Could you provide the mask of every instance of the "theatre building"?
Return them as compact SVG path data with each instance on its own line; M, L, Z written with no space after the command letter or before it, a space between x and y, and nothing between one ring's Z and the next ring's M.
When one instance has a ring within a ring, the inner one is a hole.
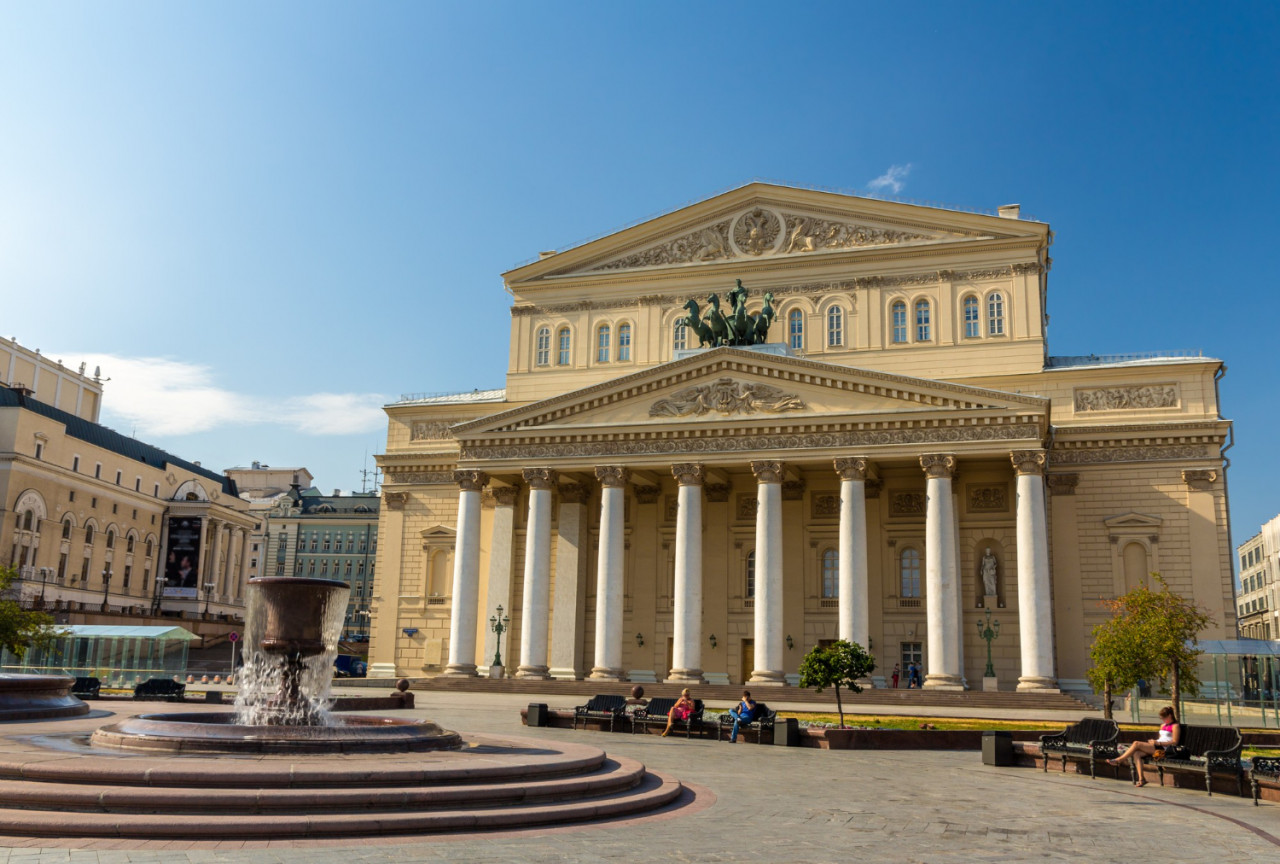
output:
M1217 402L1221 360L1187 355L1052 357L1047 342L1051 230L1011 206L983 215L754 183L565 251L549 252L503 276L513 299L506 389L406 400L389 405L370 656L373 673L483 675L500 647L507 676L794 684L803 654L826 640L848 638L872 649L880 687L895 662L923 661L927 688L983 687L987 644L980 635L989 615L1002 626L992 647L998 687L1028 691L1084 689L1091 629L1105 617L1099 603L1160 572L1172 588L1207 608L1215 623L1207 638L1235 637L1235 614L1223 455L1230 427ZM511 621L498 646L489 623L500 606Z

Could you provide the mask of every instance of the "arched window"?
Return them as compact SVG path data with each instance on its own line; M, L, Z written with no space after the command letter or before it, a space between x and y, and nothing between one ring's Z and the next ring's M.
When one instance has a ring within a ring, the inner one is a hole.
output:
M829 308L827 315L827 346L832 347L839 347L844 345L844 315L841 307L834 305Z
M610 361L611 345L611 330L610 326L606 324L599 327L597 331L597 363L606 363Z
M746 560L745 583L745 592L744 596L747 598L754 598L755 594L755 566L756 558L755 551L753 550L747 554Z
M896 301L891 308L892 330L892 343L907 343L907 308L905 303L901 301Z
M135 536L129 535L126 540L126 553L133 553L135 546Z
M921 588L920 555L919 551L913 548L905 548L902 552L900 558L900 598L919 598L921 594Z
M675 321L673 332L673 350L678 351L687 349L688 343L688 328L684 318Z
M557 340L558 344L558 365L565 366L570 365L571 332L568 327L563 327L558 332Z
M91 523L86 525L85 530L85 543L91 546L94 541L95 530L93 524Z
M630 360L631 346L631 325L627 323L623 323L618 326L617 339L617 362L626 362Z
M537 331L536 340L536 349L535 364L538 366L546 366L550 364L549 357L551 334L550 327L542 327Z
M979 305L977 297L971 295L964 298L963 307L964 338L976 338L980 336Z
M916 340L919 342L930 341L931 337L930 304L928 300L917 300L915 306Z
M62 521L62 533L61 535L62 539L70 539L72 527L72 519L69 517Z
M987 297L988 331L988 336L1004 335L1004 303L1002 293L994 292Z
M804 336L803 311L799 309L793 309L788 316L789 345L794 350L803 350L804 346Z
M148 538L145 543L145 557L150 558L153 556L154 547L152 539Z
M838 551L833 548L827 548L822 554L822 599L833 599L838 598L839 574Z
M114 530L108 529L106 533L106 549L113 549L114 545L115 535Z

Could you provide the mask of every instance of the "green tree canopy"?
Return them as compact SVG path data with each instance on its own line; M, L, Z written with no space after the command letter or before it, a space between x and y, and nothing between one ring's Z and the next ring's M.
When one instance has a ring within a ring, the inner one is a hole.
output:
M31 648L49 647L58 633L52 617L42 612L23 609L17 599L12 596L13 584L17 578L16 568L0 566L0 647L20 658Z
M862 689L858 681L870 675L876 668L874 657L865 651L860 645L844 640L840 640L826 646L815 646L804 658L801 665L799 686L820 692L827 687L835 687L840 726L844 727L843 710L839 688L846 687L853 693L859 693Z

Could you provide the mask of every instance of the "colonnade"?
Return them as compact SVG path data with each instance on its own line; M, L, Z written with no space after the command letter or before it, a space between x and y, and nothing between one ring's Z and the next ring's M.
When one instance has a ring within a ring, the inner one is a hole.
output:
M230 603L244 596L244 579L249 570L251 550L250 530L219 519L205 518L201 525L202 536L203 562L199 572L199 583L196 587L200 595L204 595L206 584L213 583L213 596L218 602Z
M952 488L957 458L944 453L918 457L926 478L925 575L928 645L925 689L956 690L963 689L962 604L958 558L959 530ZM1023 450L1009 453L1017 479L1016 523L1021 667L1018 690L1053 690L1055 681L1044 479L1045 451ZM784 685L782 461L760 460L749 463L757 483L755 541L754 664L750 684ZM697 463L676 463L670 468L679 488L675 530L672 664L667 681L704 682L702 666L702 511L704 467ZM552 491L559 473L551 467L525 468L521 474L529 489L519 653L516 678L549 678L548 637L550 605ZM626 466L608 465L593 469L602 489L596 591L595 652L589 678L600 680L623 680L622 658L623 618L624 498L629 475ZM865 489L870 458L863 455L836 458L832 464L840 479L838 637L867 647L870 637ZM475 675L481 494L490 477L480 470L454 472L460 490L454 567L448 675ZM493 566L510 568L512 550L495 535L502 530L508 539L514 523L510 513L494 523ZM501 498L513 510L514 493Z

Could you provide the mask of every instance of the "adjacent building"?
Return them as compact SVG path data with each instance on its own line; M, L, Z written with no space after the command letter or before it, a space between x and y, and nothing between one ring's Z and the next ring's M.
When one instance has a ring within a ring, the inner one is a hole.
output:
M1053 356L1047 341L1051 231L1010 205L989 216L754 182L566 251L548 253L503 275L512 300L509 337L476 349L508 351L505 387L442 397L409 397L390 405L376 579L372 600L372 674L483 674L497 646L518 678L792 683L809 648L840 637L871 647L882 673L896 662L923 661L928 689L959 689L982 678L987 653L978 626L989 612L1003 624L993 652L1001 689L1084 689L1091 629L1107 614L1099 605L1159 571L1173 588L1208 609L1216 624L1206 638L1233 637L1237 618L1221 454L1230 428L1218 402L1221 360L1187 353ZM499 647L488 622L500 607L512 622Z
M1238 546L1237 552L1240 568L1240 589L1238 597L1239 632L1241 637L1259 639L1280 639L1280 515L1262 525L1260 532Z
M263 553L266 548L270 530L269 515L281 499L286 498L293 488L310 488L314 478L306 467L293 467L277 468L253 460L250 467L236 467L224 469L223 474L235 483L240 495L248 504L248 511L254 520L254 526L250 539L251 553L245 578L249 579L268 574Z
M94 368L91 378L86 372L87 363L81 362L75 370L64 366L61 360L51 360L38 350L31 350L17 343L16 339L0 339L0 385L26 391L45 404L90 422L97 422L100 415L103 387L100 369Z

